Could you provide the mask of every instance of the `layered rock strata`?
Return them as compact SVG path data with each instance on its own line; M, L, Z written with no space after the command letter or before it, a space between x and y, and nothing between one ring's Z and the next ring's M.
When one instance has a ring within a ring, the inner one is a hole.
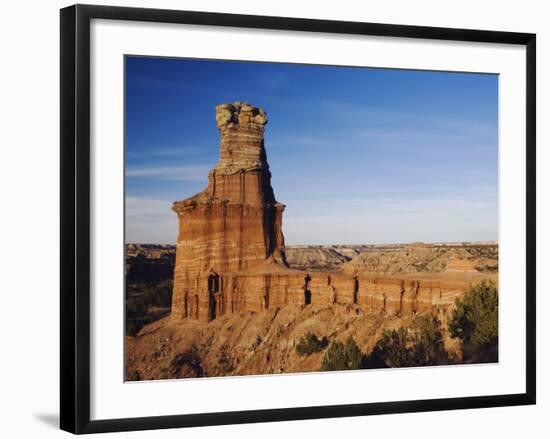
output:
M175 265L172 316L177 317L193 317L203 321L209 321L216 317L216 311L221 303L221 296L228 288L227 282L229 274L255 267L269 260L282 267L286 266L282 228L282 214L285 206L275 200L264 145L264 128L267 122L265 111L245 103L233 103L216 106L216 120L220 135L220 160L208 175L208 187L203 191L187 199L174 203L173 210L178 214L179 226Z
M264 144L264 131L267 120L265 111L246 103L238 102L216 106L216 120L220 135L220 160L208 175L208 187L203 191L187 199L173 203L173 210L178 214L179 228L177 244L171 317L175 319L190 318L208 322L222 315L247 311L263 311L289 305L312 306L329 306L333 304L352 304L368 312L383 312L396 315L403 315L451 306L455 298L467 288L472 279L457 280L447 277L424 279L401 277L381 277L340 273L309 272L289 269L285 259L282 215L285 206L275 200Z

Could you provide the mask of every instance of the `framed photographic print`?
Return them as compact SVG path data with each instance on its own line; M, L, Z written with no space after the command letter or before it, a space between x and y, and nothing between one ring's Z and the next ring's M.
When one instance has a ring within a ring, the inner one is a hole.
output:
M61 10L61 429L85 433L535 404L535 40L534 34L163 10L76 5Z

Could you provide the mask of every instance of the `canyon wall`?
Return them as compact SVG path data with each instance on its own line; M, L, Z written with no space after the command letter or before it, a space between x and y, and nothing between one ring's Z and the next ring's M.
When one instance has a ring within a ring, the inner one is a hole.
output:
M366 312L381 313L398 316L409 315L413 313L443 310L453 305L455 298L462 294L468 283L459 281L422 280L381 277L352 277L337 273L297 272L290 270L277 271L265 273L237 273L226 276L220 276L220 284L215 297L208 305L214 308L209 311L210 320L223 315L249 311L259 312L288 305L323 307L339 304L354 304L358 308ZM185 315L201 320L202 315L200 309L189 303Z

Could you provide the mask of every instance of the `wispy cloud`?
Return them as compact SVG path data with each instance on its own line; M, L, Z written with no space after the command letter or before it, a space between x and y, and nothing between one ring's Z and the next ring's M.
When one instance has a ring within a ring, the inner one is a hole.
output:
M205 165L186 165L181 166L152 166L128 167L126 170L126 178L150 178L166 180L199 181L205 181L210 167Z
M361 104L324 99L320 99L317 108L320 114L331 115L345 115L345 119L353 126L360 126L366 123L375 128L364 129L364 134L376 135L383 132L387 133L391 131L397 126L401 126L401 130L407 129L413 133L428 133L434 135L440 134L444 135L477 137L482 136L493 136L497 135L496 120L494 125L476 120L467 120L467 124L464 119L433 112L416 112L399 109L386 108L366 103Z
M128 217L135 217L143 219L148 219L161 217L165 218L167 213L171 216L173 215L171 208L173 202L169 200L152 198L136 197L126 197L125 204L126 202L126 213Z
M492 240L498 238L498 213L496 201L488 203L484 200L442 199L388 199L372 201L346 199L330 202L330 209L312 208L287 204L283 224L283 230L287 244L338 243L358 244L363 243L380 243L420 241L430 242L447 241ZM328 237L326 242L319 242L320 235Z
M143 145L139 148L132 145L126 147L126 151L127 157L134 159L139 159L157 157L194 157L204 151L205 147L197 145L176 145L172 146L166 145L161 146L147 145Z
M127 197L125 202L126 222L126 242L153 243L175 243L177 232L177 218L175 213L171 210L172 202L167 200L159 199L132 197Z
M171 147L169 146L167 147L154 147L146 149L151 153L149 154L160 157L170 157L193 156L203 151L204 151L204 147L196 146L175 146Z
M437 141L462 141L471 140L472 136L464 132L436 132L426 129L410 129L412 128L394 129L366 128L357 132L357 136L361 138L372 139L382 141L409 141L412 139L417 139Z
M431 76L417 73L356 70L354 74L322 68L313 76L313 69L276 64L179 60L142 59L128 62L126 95L133 100L127 113L129 130L126 169L128 195L135 197L127 199L127 239L143 242L175 242L177 227L176 215L171 211L171 200L184 198L204 188L208 172L219 157L213 146L217 141L213 115L216 103L247 100L266 109L270 120L266 134L266 150L273 175L272 182L277 198L287 205L282 223L287 243L431 241L490 239L498 232L498 106L496 81L461 82L462 76ZM241 80L228 82L227 77ZM205 119L204 127L196 124Z

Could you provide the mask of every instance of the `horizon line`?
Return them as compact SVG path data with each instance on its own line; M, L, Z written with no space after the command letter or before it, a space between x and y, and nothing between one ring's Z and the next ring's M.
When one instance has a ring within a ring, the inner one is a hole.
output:
M367 246L397 245L412 245L416 244L433 245L467 244L490 245L499 245L499 240L477 240L473 241L463 240L457 241L423 241L401 242L364 243L348 244L343 243L325 244L296 244L292 243L288 244L285 243L285 247L290 246ZM125 242L125 245L167 245L176 246L178 243L146 242Z

